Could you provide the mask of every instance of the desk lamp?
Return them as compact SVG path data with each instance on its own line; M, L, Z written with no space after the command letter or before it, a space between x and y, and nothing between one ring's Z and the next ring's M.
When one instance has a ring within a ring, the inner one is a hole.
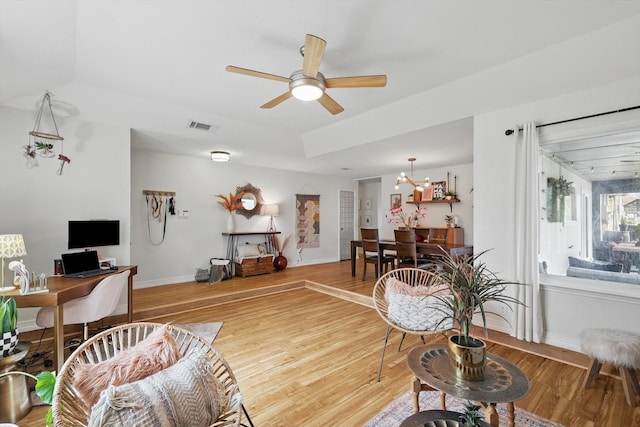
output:
M5 287L5 258L14 258L26 255L27 254L22 234L9 234L7 235L0 235L0 258L2 258L2 262L1 283L0 292L4 292L11 291L15 289L12 282L10 287Z

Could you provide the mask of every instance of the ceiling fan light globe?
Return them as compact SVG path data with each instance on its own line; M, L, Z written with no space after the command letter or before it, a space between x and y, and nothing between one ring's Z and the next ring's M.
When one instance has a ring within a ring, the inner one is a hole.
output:
M291 91L293 96L300 100L307 101L311 101L319 99L322 96L323 92L320 88L312 85L301 85L294 87Z
M326 88L324 76L318 71L316 78L305 76L302 72L302 70L298 70L290 76L289 88L293 97L300 100L307 101L311 101L319 99L323 95Z

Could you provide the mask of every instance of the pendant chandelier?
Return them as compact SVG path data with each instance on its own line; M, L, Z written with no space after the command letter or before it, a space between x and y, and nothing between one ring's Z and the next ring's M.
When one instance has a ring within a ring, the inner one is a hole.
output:
M430 183L429 184L429 179L427 176L424 180L424 182L418 182L414 181L413 176L413 163L417 158L409 158L410 165L411 176L407 176L404 172L399 173L401 174L396 178L396 182L395 189L399 190L401 184L406 183L412 185L416 191L422 192L425 187L429 187Z
M56 155L55 148L56 142L60 142L60 153L56 158L61 162L56 174L61 175L65 164L70 163L70 159L63 154L63 143L64 138L60 136L54 114L53 113L50 93L46 92L44 96L37 115L33 130L29 132L29 144L23 147L24 151L23 155L27 161L26 165L28 169L38 166L37 156L44 158L54 158ZM43 116L46 115L47 109L53 131L47 132L41 130Z

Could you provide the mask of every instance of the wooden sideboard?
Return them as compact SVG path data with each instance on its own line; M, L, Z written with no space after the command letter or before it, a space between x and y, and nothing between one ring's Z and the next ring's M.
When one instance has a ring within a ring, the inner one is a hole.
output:
M448 229L447 235L447 239L446 243L449 245L460 245L464 244L464 233L463 228L459 227L452 227ZM432 232L431 230L437 231L436 230L444 232L448 228L444 227L431 227L427 228L416 228L416 234L423 236L426 239Z

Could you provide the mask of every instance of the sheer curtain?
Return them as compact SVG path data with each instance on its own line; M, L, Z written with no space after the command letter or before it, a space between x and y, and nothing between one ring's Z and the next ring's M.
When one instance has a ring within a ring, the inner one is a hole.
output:
M539 232L540 200L538 171L539 153L539 140L535 122L522 124L522 132L513 132L516 146L515 211L514 256L516 280L526 286L516 286L516 297L525 305L517 305L514 310L515 326L514 330L516 338L530 342L540 342L542 331L542 316L540 302L540 293L538 261L539 257Z

